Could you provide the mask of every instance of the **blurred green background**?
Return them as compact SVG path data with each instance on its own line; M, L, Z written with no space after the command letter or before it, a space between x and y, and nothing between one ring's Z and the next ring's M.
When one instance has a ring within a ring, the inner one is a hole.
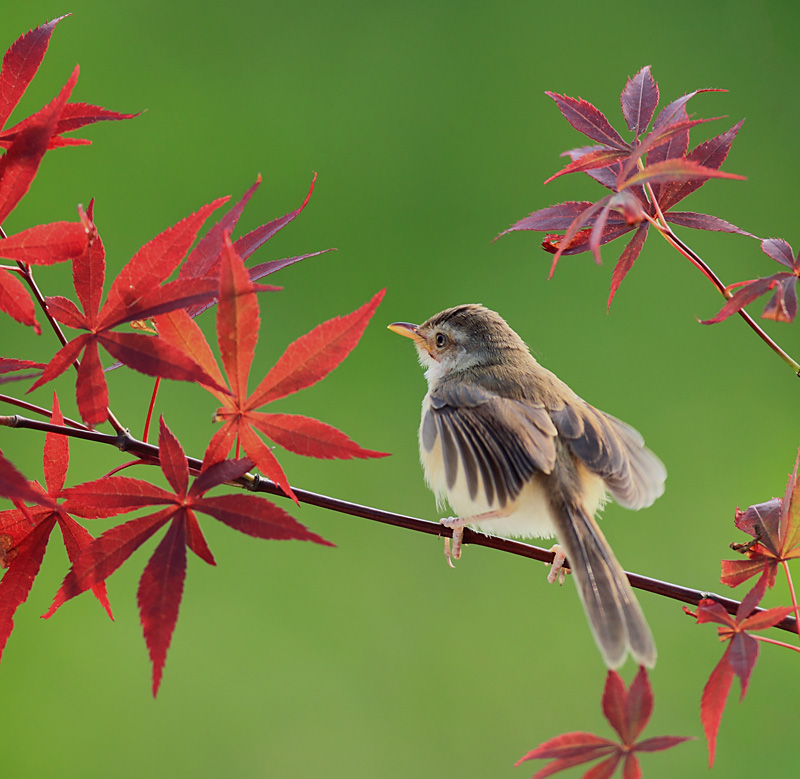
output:
M689 108L701 116L729 115L692 136L695 143L748 117L725 167L749 180L710 182L685 207L715 213L759 235L784 237L797 247L795 174L800 165L797 12L793 3L689 3L619 9L586 2L424 2L186 3L29 0L3 8L2 49L31 27L68 11L19 115L34 111L56 93L77 61L82 73L73 98L144 115L132 121L88 128L94 145L49 153L29 195L5 223L7 231L74 216L76 204L93 198L112 276L141 244L215 196L242 193L260 172L265 180L245 213L238 234L298 207L316 170L318 184L306 211L256 255L261 261L337 246L337 250L272 276L285 291L261 297L263 327L255 371L260 379L288 343L324 319L351 311L384 286L388 294L355 353L324 382L275 406L337 425L364 446L393 453L378 461L320 462L280 454L293 485L434 520L440 516L421 478L415 432L424 383L411 346L384 329L395 320L419 321L452 304L479 301L501 312L544 362L589 401L638 427L669 468L667 494L640 515L609 505L603 527L626 569L717 592L720 561L734 539L733 510L782 493L799 444L795 379L738 319L707 329L696 322L717 312L722 300L702 276L653 235L606 315L611 270L622 244L607 246L601 268L585 255L563 259L552 282L538 234L514 234L492 244L496 234L538 207L606 193L586 177L564 177L543 188L541 182L563 164L558 153L583 143L543 93L552 90L589 99L622 128L618 97L627 77L650 63L665 102L695 88L713 86L731 91L695 97ZM454 571L447 568L437 539L303 506L292 513L338 547L254 541L208 520L203 524L218 567L193 559L159 698L150 696L150 668L135 605L136 585L152 541L108 582L116 623L88 595L71 602L48 623L40 619L67 568L55 537L29 600L20 610L0 668L3 691L3 773L15 777L525 777L542 766L512 764L541 741L571 729L612 735L599 710L604 674L572 587L546 587L544 566L473 547ZM696 626L673 601L641 594L661 651L652 679L657 704L648 734L696 735L698 740L642 760L649 777L704 774L707 756L699 719L700 692L721 651L711 626ZM797 759L785 745L796 736L796 657L766 646L743 705L733 698L722 720L715 773L731 777L792 774ZM193 386L165 385L158 406L189 452L200 455L211 433L212 396ZM749 238L682 232L727 282L772 273L776 268ZM152 381L119 370L109 377L113 409L139 434ZM114 451L73 442L70 484L93 478L126 459ZM1 429L0 448L28 473L41 475L41 439L36 433ZM4 319L0 325L4 354L49 359L54 343ZM37 274L46 293L72 295L67 266ZM766 324L790 352L799 353L797 328ZM56 384L65 412L75 413L71 376ZM52 385L32 397L49 406Z

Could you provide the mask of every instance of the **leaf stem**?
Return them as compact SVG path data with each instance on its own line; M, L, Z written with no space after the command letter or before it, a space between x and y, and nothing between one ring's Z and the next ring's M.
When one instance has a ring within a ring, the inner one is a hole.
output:
M755 639L755 640L776 645L798 652L800 652L800 647L790 644L772 639L757 635L753 635L752 633L748 633L748 635Z
M795 590L789 569L787 560L782 560L781 563L785 573L790 594L791 601L796 613L799 613ZM797 631L798 639L800 639L800 621L797 622Z
M452 537L452 530L438 523L346 501L299 488L291 487L299 502L336 512L439 537ZM155 445L136 440L128 434L112 435L34 420L15 415L0 417L0 426L29 429L60 434L114 446L122 451L135 453L154 465L159 459L159 448ZM728 613L735 615L740 605L739 601L634 573L625 572L633 587L695 606L704 598L710 598L722 605ZM490 548L547 563L553 563L554 553L550 550L500 537L489 536L464 528L463 543ZM287 497L281 488L269 479L248 473L236 481L236 485L254 492L261 492L281 497ZM798 631L797 618L788 616L773 627L794 633ZM187 456L187 463L191 471L199 473L202 467L202 460ZM753 613L766 611L759 606Z
M146 417L143 433L142 440L147 442L154 408L160 385L161 377L156 377L152 394Z

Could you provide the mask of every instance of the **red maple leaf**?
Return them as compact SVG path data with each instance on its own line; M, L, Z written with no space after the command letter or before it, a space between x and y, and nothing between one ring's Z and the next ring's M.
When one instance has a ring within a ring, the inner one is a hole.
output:
M800 485L798 481L798 466L800 459L799 452L783 498L777 498L751 506L744 512L736 510L735 521L736 527L751 536L754 540L742 546L737 546L748 559L732 560L722 560L721 582L732 588L758 574L764 578L765 586L773 587L778 567L783 566L788 576L786 561L800 557Z
M213 380L195 363L178 350L159 339L135 333L120 333L112 330L118 325L190 305L214 297L216 286L213 281L200 279L176 280L159 286L176 268L187 252L208 215L227 199L223 198L210 203L145 244L122 269L113 282L104 305L100 306L106 267L104 248L92 219L91 211L81 214L89 236L85 252L73 262L73 282L83 312L70 300L59 296L47 298L48 310L55 319L69 327L88 331L67 342L54 356L30 391L52 380L68 369L84 353L78 368L76 390L78 405L82 418L91 426L105 422L108 414L108 392L99 354L101 346L120 362L145 374L180 380L214 384Z
M204 236L182 264L179 273L179 278L209 278L218 279L225 233L232 234L245 207L261 183L260 175L254 184L232 208ZM314 188L316 173L304 200L298 208L286 214L256 228L233 242L236 253L245 261L268 240L297 217L308 203ZM260 263L248 269L249 278L254 282L289 265L332 250L328 249L297 256ZM206 303L199 303L186 309L193 318L211 306L214 301ZM261 286L260 290L274 289L279 291L280 287Z
M0 239L0 257L15 260L19 263L48 265L78 258L85 252L88 240L87 232L80 222L57 222L33 227L16 234ZM41 334L41 328L35 317L35 306L26 288L16 277L16 272L24 272L24 267L13 273L4 269L0 270L0 309L22 324L33 327L37 334Z
M701 322L706 325L719 322L740 311L747 305L773 289L774 293L765 306L761 317L784 322L793 322L797 312L798 305L797 296L797 285L800 274L800 256L795 255L789 243L781 239L769 239L761 241L762 251L772 259L790 269L770 276L732 284L727 287L728 292L738 289L714 318Z
M661 736L637 741L648 722L653 710L653 695L645 667L640 667L628 691L616 670L608 672L602 700L602 706L604 715L621 740L615 741L586 732L574 732L560 735L543 743L520 759L515 765L534 759L549 759L553 761L535 774L533 779L543 779L568 768L597 760L602 760L584 774L584 779L610 778L622 762L624 779L639 779L642 775L637 753L654 752L671 748L691 737Z
M41 369L45 367L44 364L28 360L0 357L0 384L15 381L25 380L31 378L38 378L41 374ZM24 371L36 370L34 373L26 373L22 375L10 376L3 374L9 374Z
M138 589L138 602L145 639L153 665L153 695L157 694L168 649L177 619L185 579L187 547L210 565L216 565L199 525L197 513L206 514L239 531L256 538L280 540L297 539L332 546L329 542L308 530L285 511L264 498L250 494L240 494L204 497L204 493L213 487L240 477L253 466L248 458L219 462L204 469L189 488L189 471L184 451L161 417L159 438L160 467L173 491L166 490L142 480L118 476L106 477L63 490L61 494L67 498L64 507L72 513L89 518L109 517L150 506L166 506L154 513L128 521L104 532L78 555L45 617L49 618L66 601L104 581L125 562L134 551L165 525L169 527L144 570Z
M79 69L77 65L71 76L56 98L30 118L26 128L17 134L0 161L0 224L10 214L29 189L52 137L56 130L57 124L68 98L78 79Z
M671 210L676 204L711 178L744 178L719 170L742 123L688 151L690 128L711 119L690 119L686 111L687 102L698 93L718 90L696 90L668 104L656 117L649 133L645 134L655 112L659 97L658 87L647 65L627 82L621 96L622 111L634 140L626 142L599 109L586 101L547 91L570 125L596 143L564 152L572 161L547 181L568 173L585 172L613 193L597 201L571 201L535 211L500 234L528 230L548 232L542 245L545 250L554 254L550 276L562 255L591 251L599 264L601 246L632 231L636 231L615 265L608 302L609 306L624 277L640 254L651 222L661 213L668 222L697 229L751 234L716 216ZM645 193L645 186L652 192L651 198Z
M0 495L9 499L21 506L23 501L38 503L50 506L54 505L51 499L32 487L25 477L0 451Z
M350 314L321 324L289 346L267 375L252 392L248 394L248 382L260 326L257 290L230 240L226 236L219 271L219 291L217 317L217 330L220 352L231 393L225 394L209 386L209 390L224 405L215 412L215 420L224 423L211 440L205 454L204 465L225 459L235 444L237 452L242 448L261 471L280 486L288 496L295 498L283 470L271 450L255 431L259 431L289 451L319 458L382 457L383 453L362 448L337 429L315 419L299 415L266 413L257 410L264 405L316 383L341 363L357 343L384 294L380 291L369 302ZM205 337L186 312L176 311L156 319L160 337L183 351L222 386L224 380Z
M750 635L750 631L758 631L774 626L795 610L795 607L776 607L753 613L766 589L766 579L762 577L742 601L735 616L730 615L722 605L711 599L701 600L695 613L684 607L686 613L696 617L698 624L712 622L722 625L718 629L719 640L728 644L722 657L712 672L704 688L701 701L701 715L709 751L709 766L713 765L715 754L717 734L734 675L739 676L741 687L740 701L745 697L749 681L759 653L759 641L768 640Z
M58 524L70 560L74 561L93 539L90 533L70 516L62 507L55 504L55 499L62 489L69 464L69 446L67 437L53 432L48 432L45 439L43 459L46 492L35 482L28 486L37 494L40 503L45 499L51 505L38 505L31 508L0 511L0 566L8 569L0 582L0 657L14 627L13 617L18 607L26 600L41 566L51 532ZM91 588L108 614L113 619L104 584L100 582ZM62 426L64 420L54 393L51 423Z
M40 66L49 45L49 41L56 24L70 14L66 14L36 28L21 36L5 53L0 74L0 128L4 128L11 114L20 101ZM128 119L138 115L121 113L85 103L66 103L59 114L46 148L56 148L61 146L90 144L87 139L64 138L62 134L98 121ZM16 125L0 131L0 147L7 148L37 120L34 115L23 120Z

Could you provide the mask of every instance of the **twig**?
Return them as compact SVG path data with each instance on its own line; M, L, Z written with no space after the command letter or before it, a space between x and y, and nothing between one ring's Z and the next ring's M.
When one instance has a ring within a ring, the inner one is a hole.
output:
M725 285L703 259L678 237L667 223L656 202L654 199L659 217L655 219L646 213L645 217L665 239L681 254L685 257L703 273L726 299L730 299L732 295ZM737 312L753 331L785 362L793 369L796 375L800 378L800 364L785 352L758 324L751 315L742 308Z

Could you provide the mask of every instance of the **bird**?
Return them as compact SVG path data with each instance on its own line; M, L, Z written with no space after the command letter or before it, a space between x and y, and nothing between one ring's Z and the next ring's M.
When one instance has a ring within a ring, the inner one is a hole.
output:
M440 521L453 529L453 556L458 557L464 527L501 537L557 537L555 561L548 580L560 577L566 555L593 636L607 668L618 669L630 655L637 664L652 668L658 656L653 635L625 574L595 519L610 494L621 505L634 510L650 506L663 492L667 472L661 460L645 446L642 436L631 426L591 406L534 358L523 340L499 314L479 304L463 304L443 310L420 325L399 321L388 326L391 331L413 339L427 380L419 430L419 450L425 478L440 504L446 500L458 515Z

